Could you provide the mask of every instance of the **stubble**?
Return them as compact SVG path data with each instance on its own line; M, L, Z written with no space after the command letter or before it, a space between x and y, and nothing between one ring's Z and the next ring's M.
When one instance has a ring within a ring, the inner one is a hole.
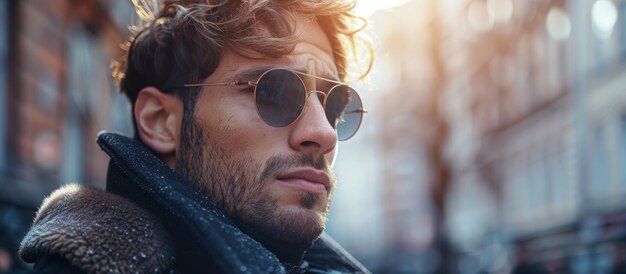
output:
M182 124L181 135L180 153L176 160L176 170L187 178L191 184L206 194L216 206L228 216L242 221L248 225L271 237L288 242L299 243L315 240L324 230L332 194L328 192L328 200L321 212L316 212L314 208L321 196L312 193L300 192L300 205L303 210L292 210L282 209L269 193L269 186L273 181L274 177L277 172L299 167L311 167L329 172L334 183L334 176L323 157L317 162L311 154L299 155L278 155L270 157L264 164L258 163L240 153L236 155L225 150L213 142L209 136L194 119L190 119Z

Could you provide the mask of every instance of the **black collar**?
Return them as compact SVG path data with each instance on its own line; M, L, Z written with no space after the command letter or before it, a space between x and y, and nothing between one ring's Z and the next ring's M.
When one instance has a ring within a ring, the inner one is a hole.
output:
M298 244L282 241L261 233L257 230L241 221L242 220L233 220L239 229L263 245L267 249L277 256L277 257L282 263L286 263L297 266L301 265L305 252L313 246L313 242L302 243Z

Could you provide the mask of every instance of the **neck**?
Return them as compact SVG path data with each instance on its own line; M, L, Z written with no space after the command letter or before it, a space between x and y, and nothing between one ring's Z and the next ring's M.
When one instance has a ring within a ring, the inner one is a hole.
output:
M254 239L271 252L278 258L280 262L295 265L300 265L305 253L313 244L313 242L295 243L287 242L267 235L261 232L240 220L234 220L234 222L240 230Z

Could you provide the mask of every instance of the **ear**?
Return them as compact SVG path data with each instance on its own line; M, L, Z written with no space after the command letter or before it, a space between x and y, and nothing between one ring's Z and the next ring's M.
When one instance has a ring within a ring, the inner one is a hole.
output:
M135 103L134 112L139 136L145 145L157 153L166 164L173 166L175 158L179 136L179 132L182 115L182 101L175 95L162 92L156 88L152 87L145 87L139 93Z

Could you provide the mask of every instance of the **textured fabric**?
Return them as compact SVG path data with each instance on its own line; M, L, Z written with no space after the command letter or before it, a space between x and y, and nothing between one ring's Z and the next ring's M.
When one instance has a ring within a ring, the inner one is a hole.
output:
M183 178L167 166L142 144L135 140L124 136L110 133L100 133L98 142L111 159L107 176L107 192L88 190L101 196L116 198L105 202L95 202L99 206L85 212L95 218L94 225L81 225L89 232L84 241L94 243L93 248L109 241L107 235L115 230L115 222L108 221L106 216L133 222L136 210L146 223L158 220L162 227L153 226L154 231L150 243L163 246L164 254L173 255L161 257L167 260L154 262L160 267L156 270L142 265L132 266L143 268L137 273L163 273L160 262L167 265L169 273L370 273L325 234L305 253L304 260L299 264L281 264L275 255L237 227L234 223L218 210L204 194L198 192ZM92 256L85 256L89 249L78 250L77 246L57 245L54 237L41 237L48 231L66 230L75 227L83 214L78 214L83 208L74 201L63 209L50 201L73 201L84 190L59 191L56 198L47 200L41 208L59 208L54 214L40 214L24 242L23 258L28 261L36 261L39 271L68 267L78 266L87 273L99 273L102 263L94 263ZM120 237L122 246L113 249L143 252L146 247L135 247L143 233L132 237ZM141 264L143 257L140 252L138 257L131 252L121 257L108 258L107 263ZM46 246L62 247L61 257L50 256L49 250ZM116 211L120 204L137 205L127 212ZM75 260L75 252L83 254L80 260ZM95 236L91 226L101 232ZM172 251L168 242L174 243ZM119 273L135 273L124 270ZM68 260L69 264L63 263L64 258ZM33 241L36 237L42 241ZM48 226L39 225L47 222ZM110 249L112 245L105 244ZM156 255L145 256L151 258ZM51 207L48 203L56 205Z
M34 262L40 257L60 257L87 273L163 273L170 268L173 261L173 247L165 230L152 215L119 196L99 190L73 185L68 185L53 192L43 203L38 212L33 225L21 243L20 256L25 262Z
M45 255L38 258L33 267L33 273L36 274L83 274L88 273L71 264L64 258L59 255Z
M354 258L326 233L323 233L319 239L314 244L312 248L307 251L304 258L309 264L309 272L314 273L327 273L331 272L338 273L370 273L363 265Z

